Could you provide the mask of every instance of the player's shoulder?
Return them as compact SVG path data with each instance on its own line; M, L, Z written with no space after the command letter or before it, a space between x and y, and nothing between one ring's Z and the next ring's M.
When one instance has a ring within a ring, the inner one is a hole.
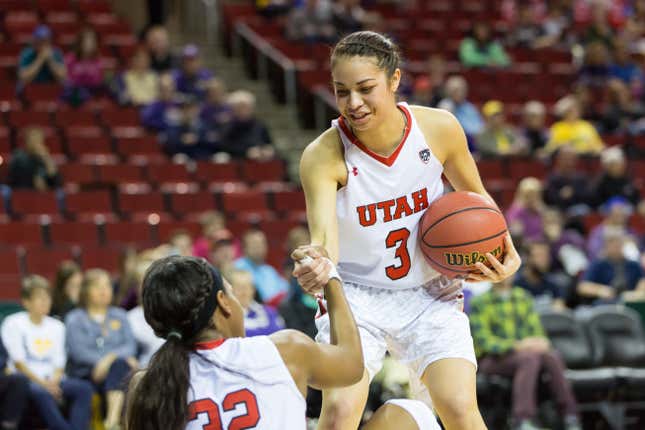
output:
M323 160L327 158L332 158L337 155L341 154L341 142L339 133L336 127L331 127L326 130L310 143L306 146L303 156L317 157L324 157Z
M447 110L417 105L410 105L410 109L420 127L424 128L431 128L435 130L440 129L459 127L458 121L454 115Z
M269 338L277 348L284 361L288 363L296 361L304 355L306 350L310 348L314 344L313 340L303 333L297 330L291 329L285 329L276 332L270 335Z

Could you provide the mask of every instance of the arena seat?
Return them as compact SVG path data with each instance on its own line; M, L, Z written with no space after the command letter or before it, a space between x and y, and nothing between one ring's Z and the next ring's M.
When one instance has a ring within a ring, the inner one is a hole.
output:
M92 222L72 222L69 221L61 223L53 223L49 224L49 237L53 245L79 245L83 246L90 245L99 245L99 240L98 229L96 224Z
M59 210L57 198L55 192L44 192L25 190L14 190L11 194L11 207L12 213L16 214L19 217L25 217L45 214L51 216L56 216L59 214Z
M140 115L137 109L131 108L121 108L119 109L103 111L100 118L105 125L110 127L119 126L140 126L141 124Z
M296 191L288 191L276 192L272 194L272 206L274 210L284 212L288 212L296 210L306 210L305 199L304 194L302 190L298 190Z
M78 5L79 11L84 14L93 14L100 13L111 14L112 10L111 6L107 1L103 0L79 0Z
M166 208L163 194L155 191L142 194L138 193L134 194L125 193L121 192L118 197L118 207L122 213L132 216L136 213L143 214L157 213L160 214L166 212Z
M86 164L76 163L66 163L59 166L59 171L65 183L72 183L77 184L82 187L92 185L97 182L94 166Z
M13 246L18 245L42 245L44 244L41 226L37 223L11 222L12 223L0 224L0 244Z
M116 142L117 151L123 156L129 159L136 157L142 160L146 160L157 164L167 162L167 158L165 154L163 154L161 146L155 137L147 136L139 136L128 138L126 137L117 139Z
M524 158L509 158L507 163L511 179L518 181L525 177L531 176L542 180L546 178L547 174L547 166L539 160Z
M38 9L42 12L59 12L74 13L73 7L69 0L36 0L36 4Z
M255 212L268 210L266 195L260 191L252 190L238 192L224 193L221 195L222 207L227 214L233 214L237 212Z
M71 126L94 126L98 125L96 118L93 112L89 111L77 110L64 110L57 112L55 116L57 125L64 128Z
M25 87L24 94L25 100L31 103L44 100L47 101L54 100L58 100L62 94L62 87L56 84L31 84Z
M254 183L265 181L283 181L286 177L286 170L284 160L278 160L262 161L262 162L250 160L244 160L242 164L242 177L249 182Z
M172 233L178 230L185 230L189 232L193 238L197 238L201 233L201 226L199 222L193 221L163 221L156 225L157 236L160 243L167 243Z
M92 219L97 215L112 216L114 211L110 192L106 190L96 190L94 191L83 191L75 193L67 193L65 199L66 203L66 207L68 214L77 219Z
M51 116L48 112L36 111L11 111L8 115L8 125L15 128L23 128L31 126L38 126L49 127L52 125Z
M215 163L200 161L196 162L196 169L194 175L196 180L206 185L212 183L232 181L238 181L241 179L239 163L235 162L236 161L225 163Z
M106 184L117 184L127 182L133 183L146 181L140 166L129 164L115 164L113 165L101 165L97 166L99 182Z
M0 110L8 111L17 110L22 108L22 103L17 97L15 88L16 87L12 85L10 86L0 85ZM15 62L15 59L11 60Z
M181 164L167 163L168 164L153 165L147 166L147 176L150 181L160 186L163 184L172 183L187 183L193 180L191 173L187 170L186 165Z
M92 139L97 139L103 137L104 135L102 128L96 125L92 126L84 125L74 125L63 128L63 133L68 140L79 139L83 139L87 140ZM82 149L82 145L79 144L78 147Z
M201 191L200 192L186 193L172 193L168 195L170 202L171 211L178 217L182 217L187 214L194 213L203 212L217 209L215 197L210 191Z
M148 223L140 222L117 222L115 223L107 223L104 225L105 237L107 243L110 244L118 243L123 244L144 244L148 245L152 243L152 239L150 226Z
M93 268L100 268L107 271L113 275L117 275L121 268L124 251L120 246L105 246L99 247L86 245L82 248L80 257L81 267L85 270Z
M25 258L25 267L26 273L34 274L38 274L51 280L58 269L60 262L67 260L76 260L76 250L72 247L65 247L61 246L52 248L32 247L26 249Z

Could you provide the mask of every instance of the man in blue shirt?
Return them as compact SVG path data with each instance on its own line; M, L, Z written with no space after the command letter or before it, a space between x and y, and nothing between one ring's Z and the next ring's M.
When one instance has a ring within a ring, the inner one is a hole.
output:
M37 83L62 83L66 77L66 70L62 53L59 49L52 46L51 41L51 31L46 25L40 25L34 30L32 45L24 48L20 54L18 69L18 76L21 88L32 82Z
M250 272L253 276L253 280L260 297L263 302L272 306L277 306L287 294L288 288L288 283L273 267L265 263L268 247L267 240L265 234L260 230L253 229L248 231L244 234L243 241L244 256L234 262L234 268Z
M203 68L198 47L194 45L190 44L183 47L180 68L174 71L175 86L177 91L182 94L194 96L201 100L205 99L207 87L210 79L212 78L212 74L208 69Z
M447 110L454 114L467 135L469 147L473 146L474 137L483 131L484 127L484 122L478 109L470 102L466 99L468 91L467 81L462 76L453 76L447 80L445 85L447 97L439 103L438 108Z

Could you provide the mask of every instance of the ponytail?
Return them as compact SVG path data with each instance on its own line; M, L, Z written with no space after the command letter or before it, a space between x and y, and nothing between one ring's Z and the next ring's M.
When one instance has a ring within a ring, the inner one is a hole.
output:
M154 355L148 368L137 383L131 385L132 391L129 395L129 399L126 414L126 430L156 430L160 429L177 430L183 430L187 422L188 412L188 406L187 397L190 386L189 359L189 348L177 337L171 335L168 339Z

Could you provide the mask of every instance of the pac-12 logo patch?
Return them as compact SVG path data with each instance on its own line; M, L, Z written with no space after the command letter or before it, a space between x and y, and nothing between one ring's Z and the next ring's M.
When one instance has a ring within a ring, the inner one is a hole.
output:
M427 164L430 160L431 156L431 153L429 149L424 149L420 151L419 152L419 156L421 160L422 161Z

